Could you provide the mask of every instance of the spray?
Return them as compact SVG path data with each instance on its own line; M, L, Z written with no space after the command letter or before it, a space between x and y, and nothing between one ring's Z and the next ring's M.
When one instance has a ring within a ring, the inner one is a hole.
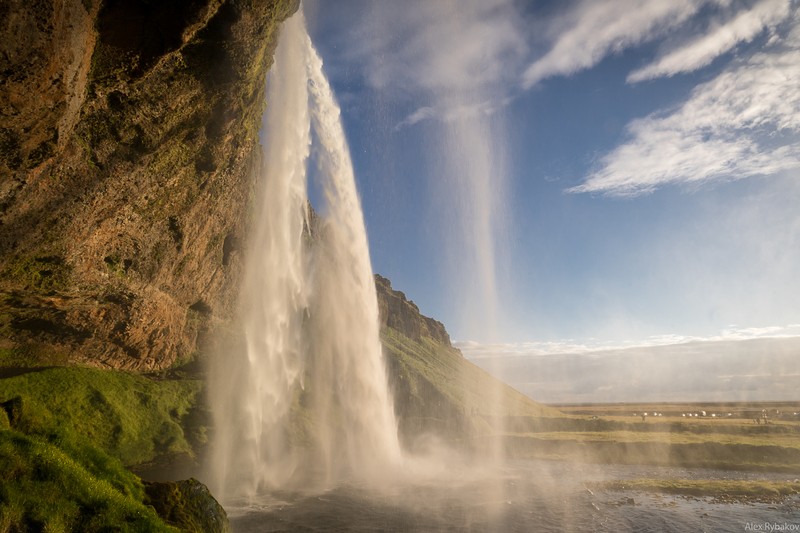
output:
M265 143L261 198L247 262L242 298L246 347L217 357L211 370L210 391L215 413L215 438L212 449L211 480L220 499L252 499L262 492L298 484L332 485L346 479L371 480L381 469L400 461L400 449L379 336L378 308L361 207L339 109L306 30L301 11L285 23L268 82L268 109L263 127ZM309 159L313 138L325 215L309 220L307 185Z

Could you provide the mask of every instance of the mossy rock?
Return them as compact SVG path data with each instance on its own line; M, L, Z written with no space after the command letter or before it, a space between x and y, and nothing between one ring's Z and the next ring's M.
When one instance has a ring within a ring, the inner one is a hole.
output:
M48 294L54 291L63 290L68 284L71 268L60 255L51 255L25 256L18 259L8 272L4 272L4 277L18 280L28 290Z
M0 32L16 52L6 58L10 94L17 94L14 114L0 114L0 172L10 185L4 190L3 229L0 233L0 290L17 294L31 305L0 305L0 339L9 349L31 344L53 351L66 349L70 362L146 372L164 370L198 350L205 331L234 319L242 269L241 260L231 260L233 238L245 238L248 207L256 185L254 169L260 154L258 132L265 104L265 77L276 45L280 23L298 8L299 0L234 1L70 0L57 9L47 2L20 3ZM187 307L201 298L214 310L191 322L183 318ZM129 294L134 306L104 298L108 293Z
M147 496L147 501L167 523L184 531L202 533L228 533L230 528L225 510L216 500L205 485L192 477L191 479L173 482L145 482L145 489Z

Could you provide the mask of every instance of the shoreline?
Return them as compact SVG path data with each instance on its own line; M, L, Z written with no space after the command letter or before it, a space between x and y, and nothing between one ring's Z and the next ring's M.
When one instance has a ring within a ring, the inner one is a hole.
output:
M738 504L771 504L788 503L793 500L792 506L800 509L800 480L774 481L751 480L669 479L636 478L634 479L606 481L587 483L587 489L629 493L638 492L653 494L667 494L692 499L706 499L715 503Z

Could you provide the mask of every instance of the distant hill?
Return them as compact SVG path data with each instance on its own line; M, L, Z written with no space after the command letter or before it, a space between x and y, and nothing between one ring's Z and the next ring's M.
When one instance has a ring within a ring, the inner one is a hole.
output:
M556 410L537 403L511 387L491 376L485 371L464 358L460 351L451 345L449 336L441 323L420 313L416 305L401 292L393 290L388 279L375 275L382 327L382 337L390 380L390 385L393 390L401 437L407 445L413 446L416 439L429 434L449 440L458 440L493 432L487 420L492 416L560 416Z

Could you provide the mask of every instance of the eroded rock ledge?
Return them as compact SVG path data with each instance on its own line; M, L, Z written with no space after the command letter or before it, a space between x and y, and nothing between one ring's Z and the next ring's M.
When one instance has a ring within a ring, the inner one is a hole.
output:
M428 337L447 347L451 346L450 337L442 323L432 318L427 317L421 314L416 304L412 301L407 299L403 292L392 289L391 281L377 274L375 276L381 322L381 326L393 328L413 340L419 341L424 337Z

